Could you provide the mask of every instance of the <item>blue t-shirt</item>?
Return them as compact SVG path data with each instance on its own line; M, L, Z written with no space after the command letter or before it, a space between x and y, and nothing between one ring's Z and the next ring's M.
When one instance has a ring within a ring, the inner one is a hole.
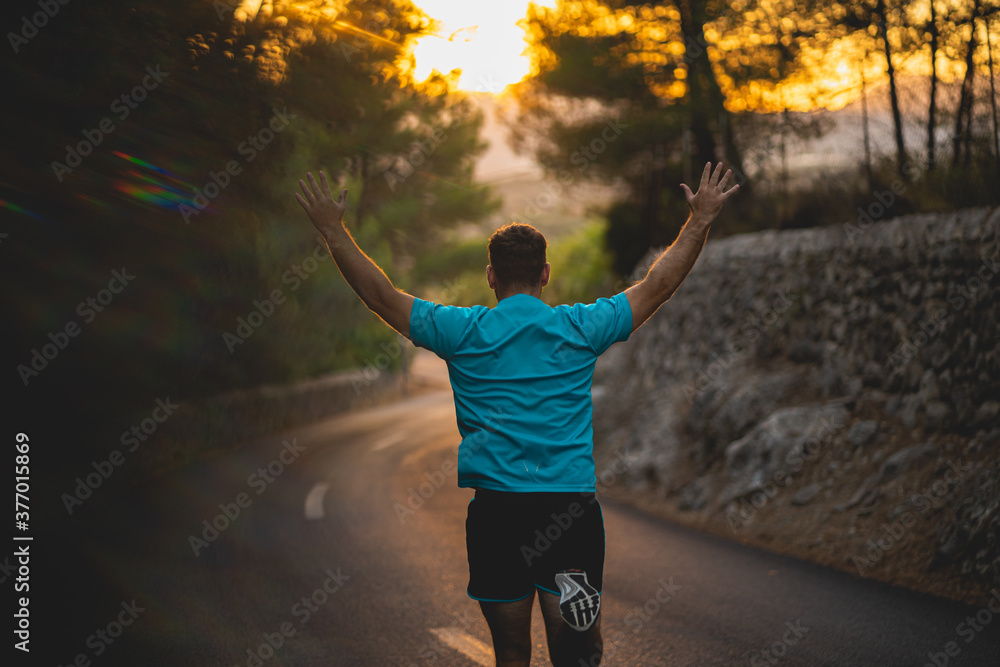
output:
M591 387L596 358L616 342L627 340L632 330L632 310L624 292L613 297L598 299L595 304L551 307L536 297L520 293L501 300L494 308L445 306L415 298L410 317L410 337L415 345L431 350L447 362L454 396L458 426L462 438L458 456L458 486L514 492L595 492Z

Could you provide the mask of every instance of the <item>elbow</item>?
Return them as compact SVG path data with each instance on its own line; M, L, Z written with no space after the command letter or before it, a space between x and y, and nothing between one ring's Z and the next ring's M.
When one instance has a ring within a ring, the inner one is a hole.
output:
M397 291L394 287L389 286L385 288L373 290L364 300L369 309L381 317L388 309L393 297Z

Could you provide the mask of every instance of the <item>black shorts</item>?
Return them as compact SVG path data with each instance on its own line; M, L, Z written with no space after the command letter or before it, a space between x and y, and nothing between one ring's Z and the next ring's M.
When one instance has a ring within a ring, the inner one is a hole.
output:
M559 596L554 574L575 568L586 571L589 582L599 593L602 589L605 537L602 511L594 493L559 492L513 493L477 489L475 498L469 504L466 524L468 556L470 571L469 596L479 601L515 601L527 597L536 587Z

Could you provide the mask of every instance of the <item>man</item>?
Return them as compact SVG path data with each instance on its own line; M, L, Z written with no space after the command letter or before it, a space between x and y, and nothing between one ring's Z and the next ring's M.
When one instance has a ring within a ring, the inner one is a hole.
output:
M711 223L739 186L725 189L731 174L719 164L714 170L706 163L697 194L681 184L692 212L673 244L658 257L643 280L621 293L588 305L550 307L539 299L550 277L545 238L531 225L512 224L501 228L490 238L487 280L497 299L496 307L459 308L434 304L397 290L378 266L360 250L343 224L347 189L335 201L323 172L319 184L310 172L297 199L323 236L342 274L365 304L394 330L447 360L461 438L458 460L459 486L477 489L466 522L470 581L467 594L478 601L491 631L498 666L529 666L531 609L537 588L553 665L598 665L601 657L600 606L605 545L603 518L595 496L591 387L596 358L615 342L624 341L672 295L691 269L705 242Z

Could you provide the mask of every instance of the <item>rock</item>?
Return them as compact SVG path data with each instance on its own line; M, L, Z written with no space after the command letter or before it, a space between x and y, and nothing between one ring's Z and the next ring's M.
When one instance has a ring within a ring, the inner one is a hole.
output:
M786 471L791 461L812 459L824 446L828 446L834 433L841 428L849 413L839 402L781 409L775 411L743 437L731 443L725 450L725 469L732 483L722 492L720 499L721 504L759 489L768 483L776 483L775 474Z
M888 458L874 477L874 484L878 485L890 481L909 468L916 462L937 451L938 447L930 443L919 445L912 445L897 452Z
M682 511L697 511L705 508L708 502L709 489L707 480L703 478L699 478L684 487L681 491L679 495L678 509Z
M901 420L906 427L911 429L917 427L917 420L918 412L921 402L919 395L912 394L905 397L902 402L902 406L899 413Z
M926 407L926 425L927 429L937 431L944 430L952 424L953 411L950 405L941 401L933 401Z
M936 370L943 370L950 361L953 355L953 351L951 347L946 344L939 338L931 343L927 350L927 356L929 357L931 366Z
M987 400L975 411L974 424L977 426L990 426L997 423L997 417L1000 412L1000 402L993 400Z
M952 374L950 369L946 369L938 376L938 385L942 394L950 394L952 387Z
M822 346L810 340L796 340L790 346L788 354L790 359L797 363L818 365L822 362L823 356L823 350Z
M885 380L885 371L883 366L873 361L868 361L865 365L862 377L863 386L868 387L877 388L882 387Z
M956 417L959 423L967 423L974 418L976 410L969 392L965 386L959 385L954 388L950 396L950 401L956 412Z
M974 573L980 579L993 586L1000 585L1000 462L994 461L992 465L981 472L967 489L963 497L956 503L954 512L939 535L936 553L929 567L933 568L948 563L956 563L963 573Z
M847 438L856 448L867 444L878 434L879 424L877 420L863 420L852 425L847 434Z
M752 374L743 381L722 386L710 386L695 398L685 421L688 429L699 441L694 454L695 461L703 468L707 468L720 457L725 446L744 435L757 423L777 408L783 400L794 393L798 379L790 373L778 373L769 375Z
M884 462L879 471L869 476L859 487L848 501L834 508L840 511L860 506L861 507L871 507L877 502L881 494L879 490L880 485L893 479L909 468L916 462L937 450L935 445L929 443L921 445L912 445L901 450L892 455Z
M921 377L918 392L921 403L925 405L938 398L940 394L935 373L930 369L926 369Z
M791 502L793 505L800 506L805 505L812 501L819 493L822 487L816 483L812 483L798 490L792 497Z

